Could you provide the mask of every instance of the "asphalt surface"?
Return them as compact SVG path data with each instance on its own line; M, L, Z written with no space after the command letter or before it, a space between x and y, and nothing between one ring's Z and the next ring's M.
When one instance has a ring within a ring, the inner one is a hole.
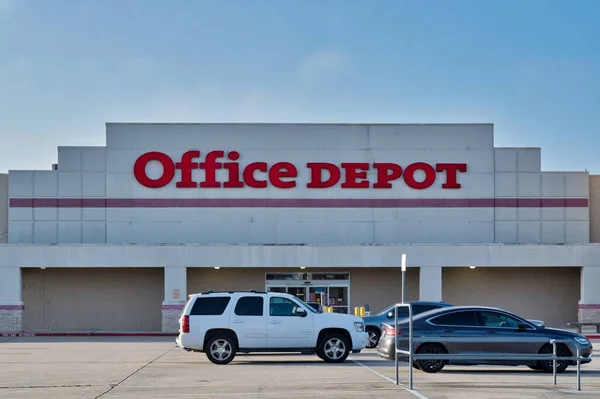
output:
M600 397L600 362L582 366L582 391L577 393L574 368L558 376L558 386L552 386L552 375L532 371L527 368L479 367L449 367L437 375L429 375L414 369L414 392L406 388L408 377L406 365L400 368L400 387L394 384L394 363L380 359L373 351L352 355L345 364L329 365L314 356L288 355L252 355L238 356L230 365L216 366L209 362L204 354L189 353L175 347L173 338L111 337L104 338L30 337L24 338L0 338L0 398L100 398L107 399L128 398L268 398L275 397L298 398L436 398L455 399L469 397L480 399L560 398L571 397L596 399Z

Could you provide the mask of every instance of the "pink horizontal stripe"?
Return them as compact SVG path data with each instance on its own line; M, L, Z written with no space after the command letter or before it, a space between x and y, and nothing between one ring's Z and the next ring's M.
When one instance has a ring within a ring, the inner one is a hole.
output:
M0 305L0 310L24 310L24 305Z
M150 199L146 198L132 199L109 198L105 199L75 198L10 198L10 207L15 208L246 208L258 207L267 208L557 208L588 208L589 198L457 198L428 198L362 199L350 199L346 198L332 199L273 199L228 198L158 199Z
M600 304L579 304L578 307L578 309L600 309Z
M184 305L163 305L162 308L164 310L181 310L186 306Z
M89 332L16 332L0 333L0 336L5 337L170 337L177 336L179 333L153 332L102 332L93 331Z

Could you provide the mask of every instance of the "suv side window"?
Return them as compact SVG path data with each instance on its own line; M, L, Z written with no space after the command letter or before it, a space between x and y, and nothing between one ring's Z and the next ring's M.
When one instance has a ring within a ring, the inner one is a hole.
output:
M264 301L263 297L259 296L247 296L239 298L235 308L234 313L239 316L263 316Z
M477 326L476 318L474 311L459 311L439 316L430 320L431 324L445 326Z
M196 316L213 316L222 315L230 301L230 297L224 296L222 297L197 297L191 310L189 315Z
M286 298L278 297L271 297L270 302L270 316L278 316L276 317L285 316L294 316L299 306L298 304Z

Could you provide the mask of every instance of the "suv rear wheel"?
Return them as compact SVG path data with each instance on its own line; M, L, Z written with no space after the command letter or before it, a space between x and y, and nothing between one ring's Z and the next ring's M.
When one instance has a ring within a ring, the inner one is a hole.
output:
M235 343L231 336L224 335L220 335L211 338L207 344L206 354L209 360L213 363L222 365L230 363L234 358L236 354L236 350Z
M348 339L342 334L334 333L332 334L328 334L323 337L319 343L318 352L320 357L327 363L339 363L344 362L349 355L350 351L350 344Z

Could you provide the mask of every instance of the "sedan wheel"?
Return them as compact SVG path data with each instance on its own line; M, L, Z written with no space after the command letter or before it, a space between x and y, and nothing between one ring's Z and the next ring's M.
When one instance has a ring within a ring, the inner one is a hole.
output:
M367 333L368 335L369 341L366 348L371 349L377 347L379 341L380 335L377 330L373 329L367 329Z
M553 373L553 360L547 361L539 361L539 365L542 370L547 373ZM572 356L569 350L563 345L557 345L557 357L567 357ZM564 360L556 360L556 369L557 373L562 373L567 369L568 365L568 361ZM553 350L552 345L547 345L539 352L542 354L552 354Z
M436 373L440 371L444 368L445 364L445 360L425 359L415 361L419 369L427 373ZM445 350L436 344L426 344L418 349L417 353L420 354L434 355L439 354L446 354Z

